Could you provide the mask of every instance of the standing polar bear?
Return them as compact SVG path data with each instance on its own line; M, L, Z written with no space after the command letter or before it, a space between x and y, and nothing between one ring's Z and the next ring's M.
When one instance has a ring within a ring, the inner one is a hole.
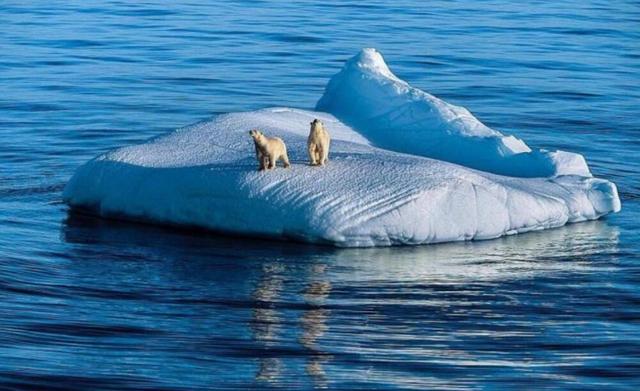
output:
M275 137L266 137L263 133L256 129L252 129L249 133L253 139L255 146L256 157L259 163L259 169L262 170L275 168L278 160L282 160L285 168L291 167L290 165L287 153L286 147L282 139Z
M309 156L311 165L318 165L323 166L328 162L328 158L330 143L330 135L324 128L322 122L315 118L310 124L311 125L307 143Z

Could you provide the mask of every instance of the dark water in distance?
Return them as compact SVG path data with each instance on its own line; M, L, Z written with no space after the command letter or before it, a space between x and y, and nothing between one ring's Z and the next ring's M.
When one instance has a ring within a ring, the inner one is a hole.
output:
M139 2L93 1L4 1L0 3L0 377L0 390L181 390L279 388L313 389L640 389L640 123L640 4L636 1L365 1ZM61 202L61 190L77 166L103 151L141 141L218 113L280 105L312 109L329 77L361 47L378 47L398 76L453 103L467 107L490 127L524 138L531 146L580 152L586 156L594 173L618 183L624 211L599 221L490 241L407 248L348 250L249 240L97 219L72 213Z

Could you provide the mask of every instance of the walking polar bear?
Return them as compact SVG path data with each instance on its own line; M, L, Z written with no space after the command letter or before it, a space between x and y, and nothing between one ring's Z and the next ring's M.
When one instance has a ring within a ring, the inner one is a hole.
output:
M315 118L310 124L311 125L310 132L307 143L309 156L311 165L318 165L323 166L328 162L328 158L330 143L330 137L328 132L324 128L322 122Z
M255 146L256 157L259 163L259 169L262 170L275 168L278 160L282 160L285 168L291 167L288 157L286 147L282 139L275 137L271 138L266 136L257 129L253 129L249 133L253 139Z

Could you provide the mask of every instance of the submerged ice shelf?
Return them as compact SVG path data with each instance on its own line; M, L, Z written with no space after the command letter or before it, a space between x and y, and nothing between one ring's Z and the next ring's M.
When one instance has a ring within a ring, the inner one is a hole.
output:
M99 156L80 167L65 188L64 199L70 206L90 209L103 216L121 216L144 221L200 227L228 233L284 238L349 247L431 243L460 240L496 238L503 235L560 226L567 223L594 219L621 208L615 184L591 176L583 156L566 152L531 151L523 141L487 128L464 108L456 107L412 87L393 75L377 51L366 48L333 77L318 105L318 111L277 108L248 112L225 114L135 146L124 147ZM255 127L285 140L293 167L258 173L251 140L247 131ZM332 135L330 162L325 168L307 166L306 140L310 120L320 118Z

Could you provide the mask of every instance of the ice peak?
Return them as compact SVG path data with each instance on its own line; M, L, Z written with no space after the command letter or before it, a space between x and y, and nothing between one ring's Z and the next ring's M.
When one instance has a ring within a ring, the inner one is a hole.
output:
M465 108L451 104L412 86L395 76L385 62L381 53L372 48L366 48L347 61L343 69L331 78L323 95L316 105L317 110L330 113L359 132L374 145L400 152L438 159L497 174L521 177L547 177L561 175L576 175L591 177L589 169L583 157L577 154L533 151L521 140L513 136L507 136L486 126Z
M371 73L369 74L380 75L384 77L400 81L391 71L385 61L381 53L374 48L363 48L360 52L349 60L345 66L346 69L356 69L360 72Z

